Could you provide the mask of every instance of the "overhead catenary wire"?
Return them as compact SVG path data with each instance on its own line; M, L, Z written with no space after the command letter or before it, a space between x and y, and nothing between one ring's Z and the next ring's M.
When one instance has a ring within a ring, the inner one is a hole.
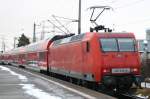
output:
M120 5L121 4L121 2L119 3L119 1L123 1L123 0L112 0L111 2L110 0L103 0L103 1L99 1L102 2L102 4L106 4L106 5L114 6L114 8L115 10L119 10L119 9L127 8L127 7L130 7L132 6L140 3L147 0L136 0L136 1L130 0L131 1L123 5ZM116 4L116 3L119 3L119 4ZM119 7L118 5L120 5Z
M109 0L109 3L108 0L107 1L105 0L107 4L111 4L110 5L118 2L120 0L113 0L111 1Z
M76 19L67 18L59 16L53 15L54 16L58 18L61 18L66 20L67 21L68 20L74 22L78 22L78 20ZM55 19L54 21L56 21Z
M120 1L118 0L99 0L100 3L114 3Z
M132 25L136 24L137 26L137 23L142 23L139 25L142 25L144 23L150 23L150 18L147 18L143 19L137 20L126 22L128 23L119 24L115 26L121 26Z
M115 10L119 10L125 8L132 7L136 6L136 5L141 3L144 4L143 2L147 0L131 0L125 3L123 3L119 2L124 0L119 0L113 1L115 0L109 1L111 0L105 0L108 5L110 6L111 5L114 9ZM138 20L133 19L133 21L130 21L126 23L120 24L115 25L120 27L121 26L123 26L132 25L137 24L135 25L140 24L138 25L142 24L146 24L150 22L150 21L149 17L148 19L142 18L144 19Z
M50 20L46 20L53 25L59 30L63 32L64 34L68 34L66 32L61 29L51 21Z
M130 2L121 6L119 6L113 9L116 9L114 10L125 8L130 7L137 4L142 2L146 0L137 0L133 2Z
M52 15L52 17L64 28L69 34L70 32L58 19L54 16L56 15Z

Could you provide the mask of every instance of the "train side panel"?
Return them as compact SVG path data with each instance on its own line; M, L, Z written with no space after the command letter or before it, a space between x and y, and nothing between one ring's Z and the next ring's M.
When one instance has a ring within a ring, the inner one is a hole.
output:
M93 81L100 81L101 77L101 72L100 74L101 69L100 62L102 62L98 59L100 59L99 42L96 41L98 40L95 36L95 34L91 34L91 33L89 34L85 34L84 38L83 39L78 41L61 44L52 44L49 49L50 50L49 59L49 66L52 72L60 73L61 74L70 76L79 78L84 80Z
M83 78L80 76L84 76L82 74L83 62L82 64L83 60L82 45L80 42L77 42L73 43L65 44L53 46L50 47L49 62L50 69L55 72L60 72L62 74L67 75L71 75L79 78Z
M99 40L97 36L96 37L95 33L87 33L84 38L83 42L84 44L83 43L84 47L83 49L84 51L84 66L83 71L88 74L90 75L93 80L91 81L100 82L102 77L101 76L101 67L102 67L101 63L102 65L101 56L99 43L98 39Z

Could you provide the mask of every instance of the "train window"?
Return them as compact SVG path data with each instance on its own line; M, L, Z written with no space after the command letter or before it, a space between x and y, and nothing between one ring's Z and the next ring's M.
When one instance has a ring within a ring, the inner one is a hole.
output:
M134 39L128 38L127 38L118 38L119 51L135 51L135 45L134 42L135 44Z
M90 50L90 43L88 42L86 42L86 51L89 52Z
M41 60L45 60L46 56L46 52L39 52L39 59Z
M82 39L84 36L84 34L78 34L80 35L73 36L71 39L71 41L75 41L82 40Z
M79 34L81 35L78 35L70 37L65 38L58 40L54 41L53 46L66 43L77 41L82 40L82 39L84 36L84 34Z
M70 37L62 39L60 44L66 43L70 42L71 38L72 37Z
M117 42L118 41L114 38L102 38L101 40L100 38L101 46L103 51L118 51Z
M53 45L57 45L60 44L62 39L54 41Z

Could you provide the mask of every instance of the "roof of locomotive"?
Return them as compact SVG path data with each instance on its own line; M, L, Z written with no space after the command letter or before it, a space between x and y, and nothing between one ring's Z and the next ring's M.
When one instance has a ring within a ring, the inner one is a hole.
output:
M53 42L52 46L55 45L59 45L72 42L81 41L86 41L91 39L95 36L99 37L99 38L103 37L108 38L116 37L123 38L127 37L130 38L134 38L134 34L132 33L106 33L102 32L104 33L96 32L88 32L80 34L65 38L59 39Z
M96 33L100 36L98 37L107 37L105 38L114 37L114 38L116 37L123 38L121 37L125 38L123 37L129 37L134 38L135 37L133 33L123 33L119 32L121 33L117 32L119 33Z
M126 37L130 37L134 38L134 36L135 38L134 33L130 33L120 32L109 32L111 33L107 32L109 33L105 32L88 32L86 33L88 37L94 35L96 35L100 37L100 38L103 37L109 38L110 37L121 37L119 38Z
M117 33L113 32L109 33L105 32L88 32L84 34L86 35L85 36L83 40L84 41L89 40L93 37L96 36L100 38L135 38L134 33L125 33L121 32L123 33L119 32L115 32Z

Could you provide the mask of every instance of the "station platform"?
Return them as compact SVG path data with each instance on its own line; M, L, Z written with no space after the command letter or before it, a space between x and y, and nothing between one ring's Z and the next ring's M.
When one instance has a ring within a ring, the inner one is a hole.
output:
M59 85L60 82L56 83L51 82L36 76L32 75L29 73L25 72L20 69L16 69L13 67L12 69L12 66L6 66L0 65L0 99L114 99L113 97L102 94L96 95L94 95L95 94L91 92L93 91L86 92L88 93L80 92L81 91L70 89L72 88L62 87L65 85ZM93 94L93 95L87 94L89 93ZM88 91L88 89L86 90Z

